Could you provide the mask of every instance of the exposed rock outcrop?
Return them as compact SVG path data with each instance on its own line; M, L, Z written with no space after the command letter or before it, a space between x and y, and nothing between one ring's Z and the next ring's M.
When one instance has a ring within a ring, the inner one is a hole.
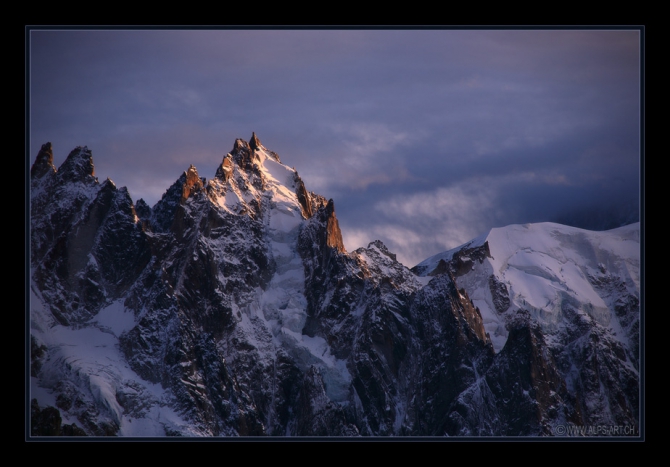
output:
M56 170L53 164L53 157L52 144L49 142L43 144L31 169L31 178L42 178L48 173L55 173Z

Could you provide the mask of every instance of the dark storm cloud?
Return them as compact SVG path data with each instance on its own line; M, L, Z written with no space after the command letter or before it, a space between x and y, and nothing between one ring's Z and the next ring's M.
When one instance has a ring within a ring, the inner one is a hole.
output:
M639 32L634 30L498 30L345 30L31 31L31 159L45 141L52 141L58 165L75 145L88 145L93 151L97 175L128 187L134 199L143 197L152 205L189 164L196 164L201 176L210 177L237 137L248 139L254 130L268 148L279 153L284 163L296 167L310 189L333 198L349 250L379 237L410 266L427 256L462 243L492 227L510 223L565 219L584 224L595 211L616 212L616 205L625 206L625 218L637 203L639 155Z

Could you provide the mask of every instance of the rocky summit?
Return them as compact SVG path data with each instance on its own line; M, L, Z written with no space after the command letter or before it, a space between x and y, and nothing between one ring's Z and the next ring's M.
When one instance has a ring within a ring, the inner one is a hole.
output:
M238 138L211 179L202 178L194 165L185 170L152 208L142 200L133 201L126 189L95 177L92 153L87 147L76 147L59 168L54 167L51 143L44 143L30 171L30 392L25 401L31 412L29 436L221 437L362 436L565 436L564 426L619 426L620 432L598 430L598 435L638 435L640 415L640 318L639 224L604 232L590 232L554 224L533 224L496 229L460 248L431 257L410 270L379 240L349 253L345 249L333 201L309 191L295 170L282 164L278 155L264 147L255 132L249 142Z

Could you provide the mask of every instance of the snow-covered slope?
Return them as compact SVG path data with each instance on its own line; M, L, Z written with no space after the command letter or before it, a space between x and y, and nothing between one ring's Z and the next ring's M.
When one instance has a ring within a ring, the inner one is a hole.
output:
M501 350L507 340L506 317L513 316L517 310L526 310L550 334L565 324L564 308L568 305L591 318L600 325L608 328L628 347L635 348L638 344L638 318L632 317L620 324L617 314L627 314L620 309L630 300L639 303L640 291L640 227L637 223L607 231L589 231L553 223L514 225L494 229L459 247L428 258L413 268L423 276L428 276L439 267L440 262L453 263L458 285L466 289L473 302L481 311L485 326L497 351Z

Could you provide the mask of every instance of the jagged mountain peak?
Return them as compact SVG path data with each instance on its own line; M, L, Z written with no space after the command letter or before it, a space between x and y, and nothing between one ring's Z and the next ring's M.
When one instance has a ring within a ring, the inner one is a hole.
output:
M222 180L224 183L227 182L232 174L233 166L234 163L232 155L228 152L224 157L215 174L215 178Z
M234 152L245 149L250 149L249 143L245 140L241 138L237 138L235 141L234 146L232 151Z
M78 146L69 154L64 162L58 169L59 175L63 180L72 181L83 181L95 178L95 173L92 152L87 146Z
M252 132L252 136L249 142L249 146L254 150L259 149L264 149L263 145L261 144L260 140L255 133L256 132Z
M281 163L281 161L278 154L267 149L261 142L255 132L252 132L252 136L248 142L240 138L236 139L233 149L231 153L235 156L240 157L245 157L254 159L256 155L263 154L267 157L270 157ZM240 153L240 156L236 155Z
M69 182L97 182L95 175L92 153L88 147L78 146L70 152L65 161L57 169L53 163L53 148L51 143L48 142L42 145L31 168L31 180L36 181L42 179L48 174L56 175L52 181L50 176L47 183L65 184Z
M374 248L378 250L384 255L388 257L394 261L396 261L396 254L390 252L386 246L381 240L377 239L369 243L367 248L370 249L370 248Z
M274 210L289 213L292 218L297 212L298 218L305 219L312 217L320 201L319 197L309 193L295 170L281 163L278 156L261 145L256 145L256 149L252 149L246 141L238 138L232 150L223 156L221 164L217 168L214 177L208 180L204 177L200 177L195 167L191 165L163 195L161 199L152 209L153 225L161 232L169 228L179 205L184 205L198 193L206 193L204 200L214 209L237 215L244 215L253 218L264 216L267 209L272 205ZM283 216L275 216L272 225ZM143 216L147 218L146 209L141 209Z
M43 144L39 152L31 169L31 178L41 178L48 173L55 173L56 169L53 163L53 151L51 142Z
M204 184L204 180L199 177L196 167L191 164L185 172L185 179L182 190L182 202L187 199L195 193L199 191L203 188Z

